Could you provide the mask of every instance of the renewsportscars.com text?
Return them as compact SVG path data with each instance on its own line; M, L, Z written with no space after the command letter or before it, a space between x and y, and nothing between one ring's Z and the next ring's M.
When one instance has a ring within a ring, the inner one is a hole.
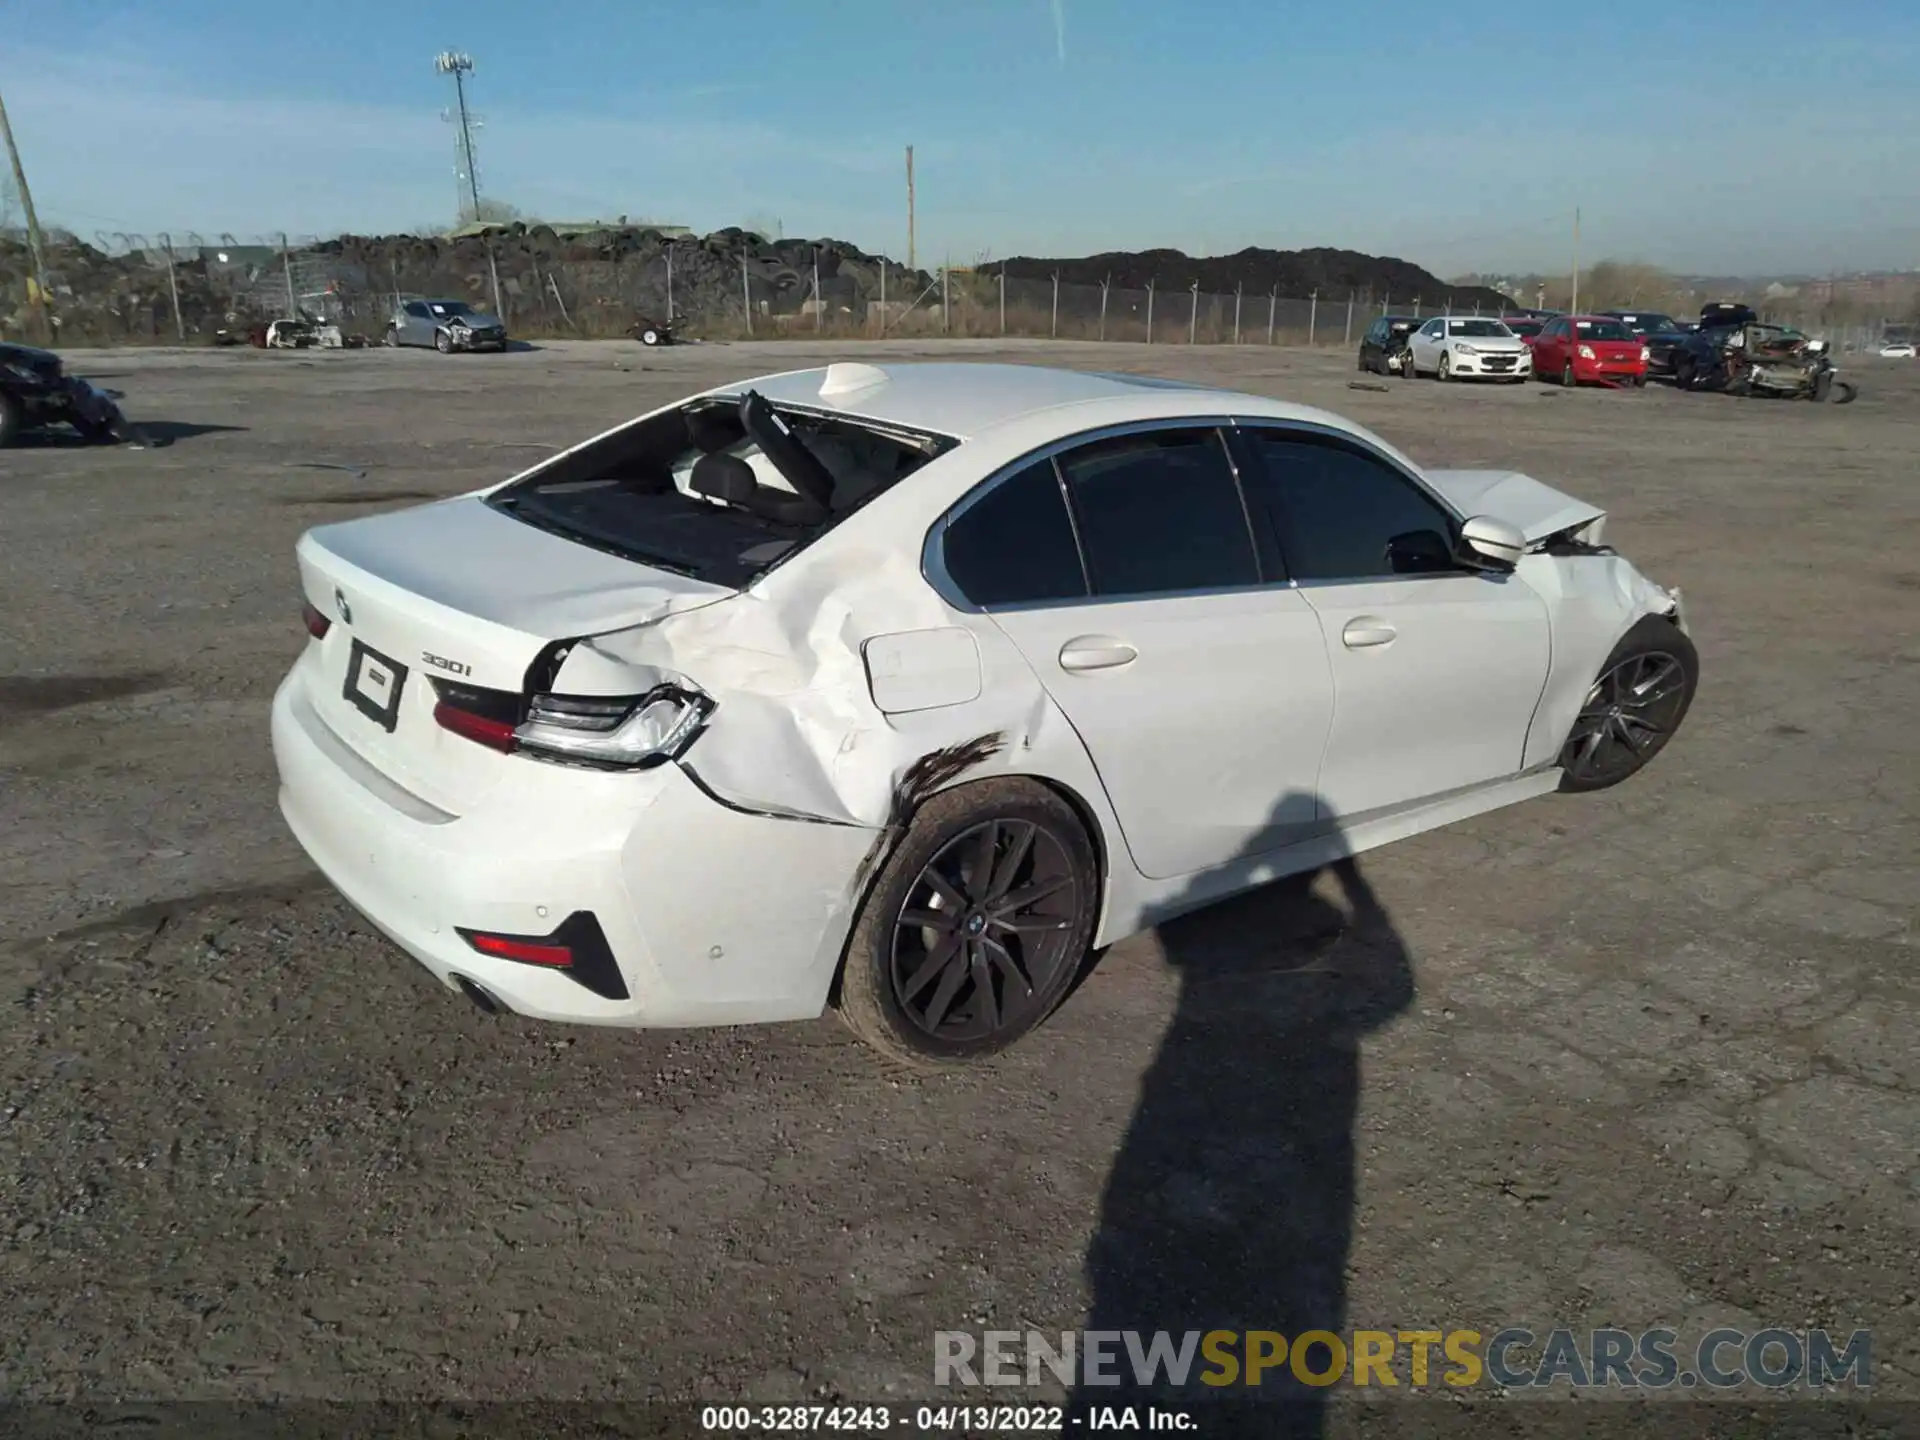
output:
M1412 1386L1535 1388L1555 1385L1725 1389L1753 1383L1771 1389L1871 1386L1871 1332L1859 1329L1838 1340L1826 1330L1713 1330L1686 1347L1672 1329L1556 1329L1540 1334L1517 1326L1490 1332L1467 1329L1306 1331L1292 1337L1273 1331L1034 1331L934 1332L934 1380L941 1386L1020 1386L1056 1382L1067 1386L1256 1387L1265 1384Z

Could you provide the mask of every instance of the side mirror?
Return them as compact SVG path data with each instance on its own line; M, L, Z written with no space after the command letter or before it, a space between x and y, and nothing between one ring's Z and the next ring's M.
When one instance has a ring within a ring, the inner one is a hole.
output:
M1520 531L1506 522L1485 515L1469 518L1461 528L1459 547L1462 561L1478 568L1511 572L1526 549L1526 541Z

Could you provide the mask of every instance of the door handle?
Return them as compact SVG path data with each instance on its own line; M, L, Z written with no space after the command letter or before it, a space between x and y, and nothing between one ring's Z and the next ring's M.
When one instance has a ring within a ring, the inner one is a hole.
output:
M1066 642L1059 651L1058 662L1062 668L1069 671L1086 671L1113 668L1131 663L1138 655L1136 648L1113 637L1101 635L1078 636Z
M1373 616L1359 616L1347 622L1342 633L1343 643L1349 648L1362 648L1387 644L1397 637L1396 628L1382 618Z

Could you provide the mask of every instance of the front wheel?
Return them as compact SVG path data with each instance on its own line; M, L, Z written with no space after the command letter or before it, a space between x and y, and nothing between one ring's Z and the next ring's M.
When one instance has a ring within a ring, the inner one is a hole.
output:
M1577 386L1577 379L1571 360L1563 366L1560 383L1563 388L1572 389Z
M1438 362L1437 379L1441 382L1447 382L1452 378L1451 357L1449 352L1443 352Z
M642 344L649 347L655 347L661 345L661 335L658 329L651 327L644 328L639 337Z
M451 353L452 347L451 339L448 333L444 331L438 331L435 337L435 349L442 354Z
M1672 369L1675 385L1684 390L1692 389L1694 385L1695 369L1691 356L1681 356L1674 360Z
M1647 616L1630 629L1604 663L1579 712L1561 755L1561 791L1584 792L1610 788L1633 776L1666 746L1688 713L1700 675L1697 651L1687 635L1666 616Z
M10 394L0 393L0 448L6 448L12 444L25 426L25 410L22 402Z
M1069 990L1091 939L1100 890L1092 843L1074 810L1054 792L1032 780L998 777L939 793L922 806L868 894L848 945L836 1002L842 1018L861 1039L891 1058L921 1065L948 1066L979 1060L1008 1046L1041 1023Z

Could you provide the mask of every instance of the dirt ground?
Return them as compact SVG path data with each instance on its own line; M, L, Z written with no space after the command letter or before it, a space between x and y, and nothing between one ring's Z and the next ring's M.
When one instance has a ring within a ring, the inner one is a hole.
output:
M881 1066L832 1019L756 1030L624 1034L484 1017L387 944L321 883L279 821L266 731L270 694L302 645L292 545L307 525L473 487L686 390L821 359L806 345L558 345L496 357L404 352L86 352L76 368L104 377L167 444L141 453L44 443L0 454L0 889L0 1395L25 1397L902 1399L932 1395L932 1332L948 1329L1622 1327L1871 1328L1875 1393L1920 1401L1920 996L1914 919L1920 895L1920 489L1920 370L1866 361L1850 408L1675 394L1463 387L1356 376L1349 351L964 343L835 346L832 355L959 355L1195 377L1342 410L1428 463L1521 468L1610 508L1614 541L1656 579L1685 589L1705 682L1682 736L1647 774L1601 797L1550 797L1364 856L1359 900L1328 879L1251 895L1117 946L1051 1024L994 1065L952 1079L907 1077Z

